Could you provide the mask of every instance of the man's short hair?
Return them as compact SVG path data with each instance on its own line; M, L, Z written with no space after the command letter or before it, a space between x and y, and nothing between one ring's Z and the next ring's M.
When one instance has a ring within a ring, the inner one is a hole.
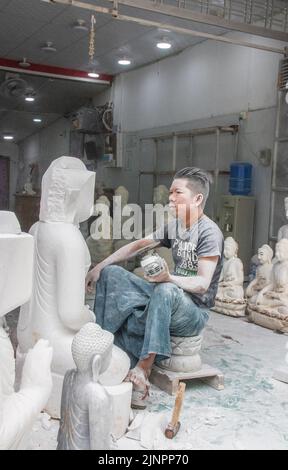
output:
M209 195L210 183L212 183L212 176L203 170L196 167L187 167L180 170L175 174L174 179L180 179L180 178L189 180L187 185L191 191L195 194L203 194L203 200L202 207L204 208Z

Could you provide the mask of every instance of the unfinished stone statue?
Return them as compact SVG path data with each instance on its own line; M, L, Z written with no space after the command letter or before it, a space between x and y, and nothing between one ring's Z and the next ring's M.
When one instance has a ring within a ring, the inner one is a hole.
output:
M0 417L0 450L25 450L33 425L48 399L52 388L52 382L50 369L52 357L52 350L49 346L47 341L40 340L36 345L27 355L23 370L22 381L18 393L14 392L15 372L15 362L13 348L8 335L3 327L3 320L5 315L28 300L32 290L33 258L34 244L33 239L30 235L22 233L18 222L14 213L0 211L0 258L1 262L0 285Z
M267 328L280 331L284 333L288 333L288 239L282 238L276 245L275 253L276 255L276 259L272 269L271 282L264 289L260 291L256 300L256 305L249 305L249 312L251 321Z
M128 204L129 196L129 191L124 186L120 186L116 188L115 192L115 196L121 197L121 201L122 207L126 206Z
M256 272L256 277L248 286L246 290L246 295L248 306L256 303L257 297L260 291L266 287L267 285L271 283L272 266L273 251L269 245L263 245L258 251L258 255L259 265Z
M245 316L246 303L244 297L243 283L244 281L244 274L242 261L237 257L238 249L238 243L231 237L225 238L224 247L224 262L219 282L215 305L212 309L216 312L236 317Z
M90 232L90 236L86 240L89 250L91 257L91 261L94 266L102 261L113 253L113 221L110 215L110 203L109 199L105 196L100 196L97 200L94 207L94 214L99 218L94 221L91 225Z
M77 368L67 372L64 380L61 407L61 421L58 436L58 445L57 450L110 450L113 413L112 401L105 389L99 382L99 375L107 369L111 360L114 336L109 332L101 329L99 325L92 323L87 323L75 336L72 343L72 355Z
M40 220L30 230L35 239L34 282L31 300L21 308L18 326L18 337L19 343L17 358L20 364L27 351L41 338L47 339L53 348L52 374L53 372L53 391L46 409L49 414L56 418L60 416L60 409L61 393L64 376L67 370L73 368L74 364L71 352L72 339L85 323L95 321L94 313L84 304L85 298L85 277L90 266L90 255L86 244L79 230L79 223L89 218L93 208L94 196L95 173L88 171L83 163L79 159L70 157L62 157L53 161L43 177L42 184L42 194L40 210Z
M284 238L288 239L288 224L287 224L283 226L279 229L278 236L278 241L279 241ZM285 199L284 197L284 201L285 213L287 220L288 218L288 197L286 197Z
M37 170L38 166L38 164L37 163L33 163L29 165L30 170L29 173L26 183L24 185L24 189L22 193L22 194L31 196L36 195L36 193L33 188L33 183L32 181L33 177L33 173Z
M153 195L153 204L160 204L164 206L166 206L169 202L169 189L164 185L158 185L158 186L154 188Z

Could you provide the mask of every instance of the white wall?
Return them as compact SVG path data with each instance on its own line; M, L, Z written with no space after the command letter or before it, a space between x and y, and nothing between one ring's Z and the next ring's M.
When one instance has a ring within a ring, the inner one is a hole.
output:
M44 173L52 161L53 160L63 155L69 155L69 132L70 124L67 119L61 118L48 127L22 141L19 146L20 148L20 169L18 181L18 190L21 190L27 179L29 172L29 164L34 163L39 163L39 173L37 179L32 182L37 189L40 189L41 179Z
M179 54L156 63L118 76L113 85L112 92L115 122L122 131L132 134L138 137L164 131L183 130L228 122L237 123L240 111L249 111L248 120L241 123L239 139L238 160L251 162L254 166L253 193L256 197L257 208L256 215L254 249L268 241L268 228L270 200L271 167L262 167L258 159L260 150L267 148L273 149L276 114L278 69L282 55L239 46L210 41L205 41ZM109 184L117 186L117 182L123 177L132 195L137 195L137 162L130 171L105 169L103 175ZM283 49L285 44L270 40L236 33L231 33L234 38L265 45L269 44ZM137 159L137 145L135 145L133 158Z
M191 48L187 49L180 54L157 63L117 77L114 88L114 97L116 122L120 124L123 131L136 131L216 116L234 113L244 110L270 107L276 105L277 78L280 55L239 46L222 44L217 42L205 41ZM252 38L258 42L266 42L260 38ZM250 36L245 36L246 40L252 40Z
M0 155L10 158L10 185L9 206L10 210L14 210L14 195L16 191L18 171L18 164L19 150L18 145L11 143L0 143Z

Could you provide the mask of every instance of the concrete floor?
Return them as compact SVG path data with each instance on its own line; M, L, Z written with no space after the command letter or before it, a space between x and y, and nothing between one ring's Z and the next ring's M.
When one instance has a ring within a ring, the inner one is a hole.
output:
M221 370L225 377L225 391L218 391L201 382L195 381L188 381L185 396L185 400L181 417L181 428L176 438L171 441L167 440L160 431L153 425L154 433L143 444L152 449L288 449L288 385L272 379L273 370L278 367L284 365L287 337L249 323L244 319L231 318L212 312L209 323L205 330L202 357L203 361ZM35 424L30 446L34 449L55 449L58 422L53 421L48 424L41 419ZM152 386L148 407L149 415L155 420L161 412L168 421L174 404L174 398ZM123 438L117 443L118 449L144 449L138 440Z

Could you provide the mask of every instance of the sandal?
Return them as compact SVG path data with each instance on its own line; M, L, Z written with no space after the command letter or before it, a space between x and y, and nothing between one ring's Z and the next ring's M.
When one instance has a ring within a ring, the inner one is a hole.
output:
M131 406L134 409L145 409L146 405L145 401L149 394L149 390L150 384L146 376L145 372L141 368L136 366L134 369L130 370L125 380L125 381L129 381L133 383L132 397ZM138 381L137 385L133 379L133 374L135 379Z

